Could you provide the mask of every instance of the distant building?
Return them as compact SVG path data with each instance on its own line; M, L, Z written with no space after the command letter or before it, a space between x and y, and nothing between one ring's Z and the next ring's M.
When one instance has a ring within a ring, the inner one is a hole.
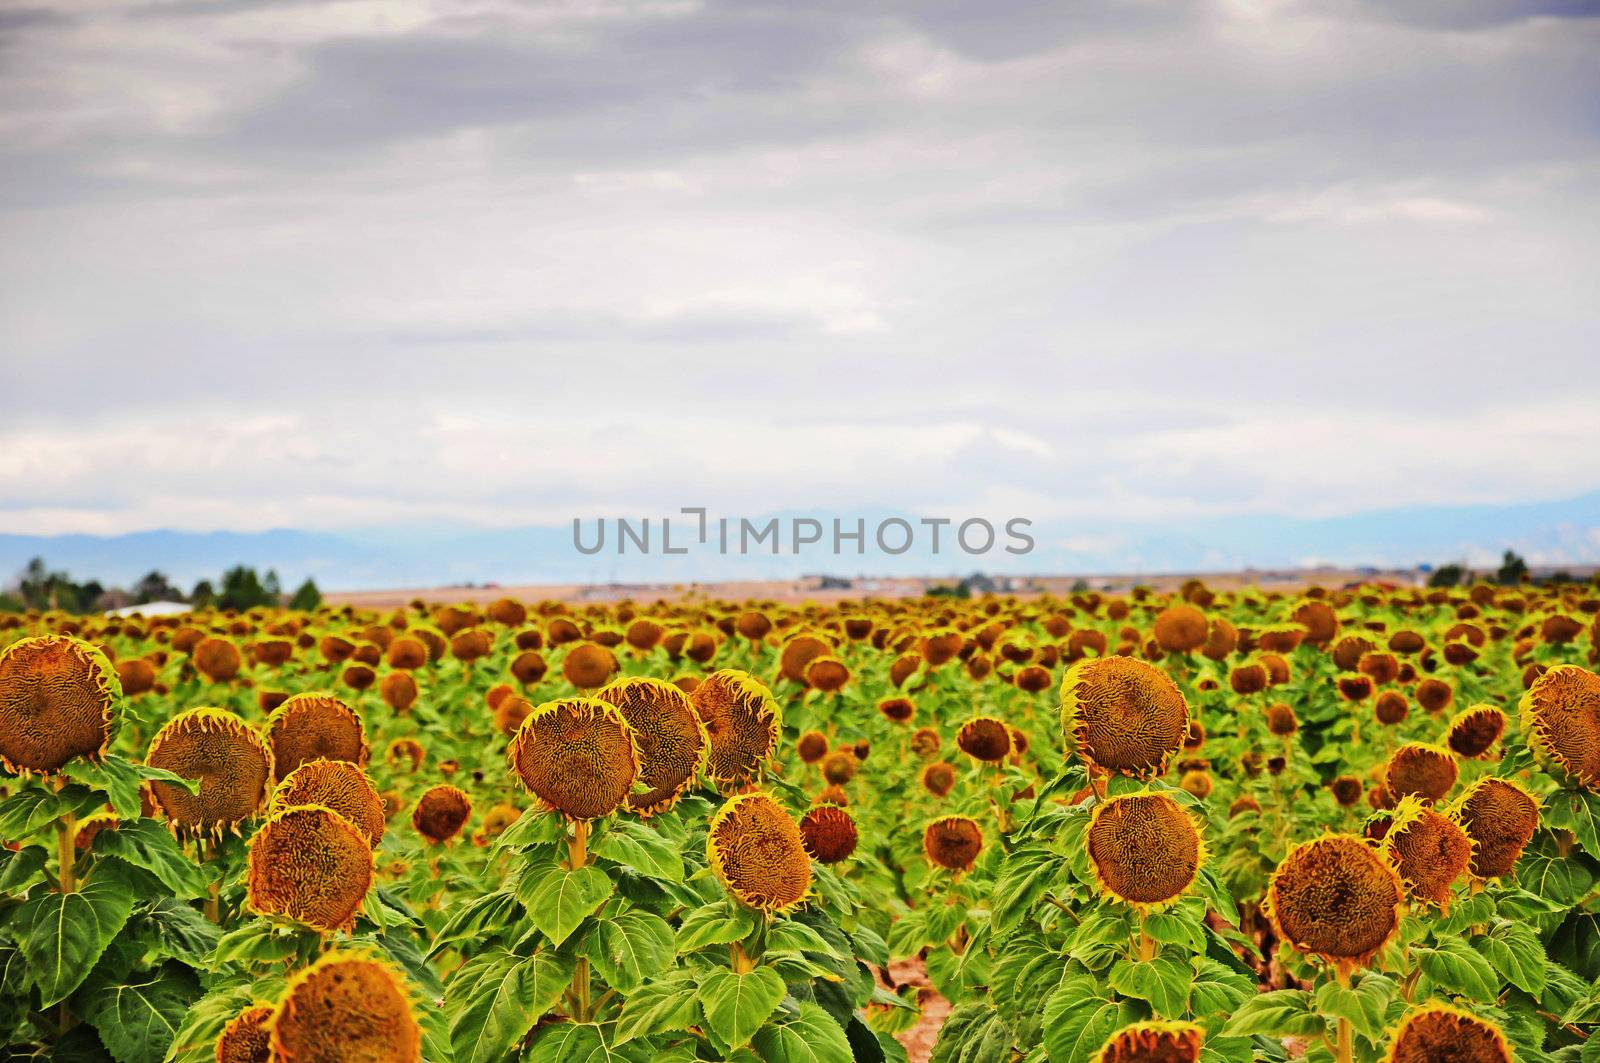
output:
M103 614L108 617L125 617L137 615L148 617L175 615L190 612L192 608L188 603L169 601L158 601L127 606L107 611Z

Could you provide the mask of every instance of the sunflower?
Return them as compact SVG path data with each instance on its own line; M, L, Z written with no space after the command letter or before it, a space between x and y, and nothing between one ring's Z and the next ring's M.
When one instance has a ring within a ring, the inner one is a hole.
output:
M265 799L272 768L272 754L258 732L233 713L214 708L194 708L178 714L156 734L145 760L149 766L168 770L187 779L199 779L198 794L181 785L159 780L150 782L150 792L158 807L175 828L199 834L216 834L257 813Z
M801 818L799 826L806 850L813 858L822 863L837 863L849 857L855 850L858 840L857 828L853 819L845 808L832 804L825 803L812 806Z
M1467 872L1472 853L1472 844L1468 836L1454 819L1433 810L1414 797L1405 797L1396 805L1383 840L1385 854L1396 868L1410 898L1435 907L1447 907L1454 881Z
M757 791L734 796L711 818L707 836L707 861L726 891L744 906L767 912L785 912L799 905L811 885L810 861L800 827L770 795Z
M1090 1063L1198 1063L1204 1038L1204 1030L1192 1022L1146 1021L1132 1024L1113 1033L1092 1059Z
M1303 952L1346 966L1365 964L1397 931L1404 890L1399 875L1387 859L1358 836L1330 833L1293 847L1271 876L1264 905L1280 937Z
M706 734L689 696L672 684L653 678L626 678L612 683L597 693L597 698L617 707L627 724L632 728L640 757L638 777L648 790L642 794L630 793L626 800L629 809L645 817L670 809L687 791L706 761L708 743Z
M578 690L588 690L602 687L617 670L618 664L615 656L610 649L593 642L581 642L567 652L562 664L563 676Z
M218 1038L215 1053L217 1063L269 1063L271 1054L269 1022L276 1009L269 1005L251 1005L244 1009L226 1024Z
M415 680L408 671L398 670L387 674L379 684L380 695L385 703L397 713L405 713L411 708L420 693Z
M1385 785L1398 799L1410 795L1417 795L1429 801L1437 801L1444 798L1457 781L1458 771L1455 760L1446 749L1433 745L1412 742L1397 747L1391 755L1385 769Z
M974 759L989 763L999 763L1012 751L1011 731L1004 722L989 716L977 716L965 723L957 733L957 746Z
M901 696L882 699L878 702L877 709L886 719L894 723L903 724L908 723L915 714L915 706L911 699Z
M367 839L370 846L376 848L383 838L385 827L385 804L363 769L347 761L317 760L304 764L289 774L272 794L272 808L302 805L318 805L327 807L350 821Z
M705 729L708 741L707 772L714 782L725 789L747 784L759 776L763 766L774 750L781 733L781 712L766 686L744 671L725 669L710 674L691 694L691 702Z
M1195 883L1206 852L1196 823L1171 796L1162 792L1146 790L1113 797L1095 806L1084 841L1097 884L1104 896L1115 898L1141 911L1153 911L1170 905Z
M471 814L472 804L468 795L458 788L448 785L436 785L425 792L418 801L413 811L413 825L420 835L431 843L442 844L455 837L464 827Z
M1492 1022L1445 1003L1432 1001L1407 1011L1392 1036L1382 1063L1513 1063L1514 1056L1502 1030Z
M816 763L824 758L829 751L828 739L825 735L817 731L808 731L800 736L796 744L796 750L803 763L810 764Z
M950 816L935 820L926 826L923 837L923 851L931 863L955 872L965 872L973 866L983 847L984 841L981 829L974 819L964 816Z
M272 750L275 782L304 763L316 759L345 760L364 767L368 757L368 748L362 722L343 701L327 693L301 693L290 697L275 709L267 721L268 742Z
M1088 762L1106 771L1151 778L1164 772L1169 758L1181 748L1189 726L1188 707L1181 692L1169 677L1152 666L1132 658L1116 656L1081 660L1067 671L1062 688L1062 725L1067 744Z
M279 807L250 840L246 907L255 914L286 916L322 932L351 929L373 880L373 855L365 836L343 816L321 805Z
M806 685L813 689L826 693L837 693L847 684L851 676L848 667L835 656L820 656L810 661L804 672Z
M1552 667L1536 680L1521 699L1522 728L1535 752L1581 787L1600 791L1600 676L1576 665L1565 664Z
M212 682L225 682L234 678L239 672L242 662L241 654L236 646L226 639L214 636L205 638L195 647L192 658L196 669Z
M412 1002L399 975L388 964L355 951L331 951L293 976L269 1025L272 1060L295 1063L421 1063L421 1033Z
M76 757L97 758L103 754L112 737L116 706L123 695L118 673L103 653L89 643L67 636L47 635L21 639L0 651L0 764L14 773L53 773Z
M570 819L587 820L603 817L618 808L629 794L638 769L640 756L634 733L616 706L598 699L575 697L546 702L535 709L524 721L508 748L509 763L531 793Z
M1162 611L1155 620L1153 630L1156 642L1163 651L1173 653L1191 653L1205 645L1209 634L1207 618L1201 610L1186 604L1175 604Z
M806 673L808 667L813 660L832 654L832 648L827 642L813 635L802 634L794 637L785 642L780 652L779 667L782 678L803 685L807 682Z
M1472 842L1471 874L1482 879L1499 878L1510 874L1539 825L1539 803L1533 796L1513 780L1486 776L1472 784L1457 801L1451 810Z
M932 762L925 766L920 775L920 780L924 788L935 797L945 797L953 788L956 781L955 769L947 762L941 760Z
M1404 695L1397 691L1389 690L1379 694L1374 706L1374 716L1383 725L1392 726L1404 721L1409 713L1409 707Z
M1269 706L1266 715L1269 732L1276 736L1285 737L1294 735L1298 729L1298 720L1291 706L1284 703L1277 703Z
M853 779L859 767L859 761L851 749L841 748L833 751L823 758L821 770L827 782L837 785L844 785Z
M1494 745L1503 735L1507 722L1505 715L1498 707L1486 704L1478 704L1462 711L1452 720L1447 733L1446 744L1451 751L1460 757L1469 759L1486 757Z

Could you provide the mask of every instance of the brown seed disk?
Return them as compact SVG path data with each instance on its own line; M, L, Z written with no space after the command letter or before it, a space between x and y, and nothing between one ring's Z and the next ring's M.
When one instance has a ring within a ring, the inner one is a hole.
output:
M1402 900L1402 885L1394 869L1362 839L1351 835L1329 834L1294 848L1274 872L1268 886L1268 907L1281 936L1304 952L1337 961L1364 962L1386 942L1398 927L1398 910Z
M710 674L691 694L691 702L705 729L708 743L707 772L719 785L734 786L753 781L775 748L781 730L778 709L766 687L743 671L722 670Z
M155 736L146 759L147 764L199 782L199 793L190 793L185 786L157 780L150 783L152 797L170 822L187 831L212 833L234 825L256 813L265 801L271 774L272 757L267 745L255 730L233 713L211 707L187 710L172 719Z
M322 806L295 806L278 810L258 831L250 843L247 907L258 914L285 916L322 931L350 930L372 881L373 867L372 854L365 837L347 819Z
M983 835L976 821L964 816L952 816L935 820L925 828L923 843L925 855L935 865L954 871L966 871L973 866L983 847Z
M84 641L62 636L42 636L19 640L0 652L0 762L13 771L51 773L76 757L100 755L110 738L114 704L122 691L116 671L104 655Z
M317 759L344 760L364 767L369 754L362 723L344 702L332 695L317 693L304 693L292 696L274 710L267 723L269 744L273 752L275 780L280 780L304 763Z
M274 806L322 805L345 817L366 837L370 846L376 848L383 838L385 827L385 810L383 800L363 770L347 761L318 760L303 765L287 776L274 792L272 799Z
M398 976L387 965L357 953L331 952L293 977L271 1025L271 1059L285 1063L421 1063L421 1033L411 1003Z
M596 695L616 707L633 730L639 753L639 779L647 789L643 794L631 793L626 800L630 809L645 816L669 809L691 786L706 756L707 738L689 696L670 683L654 678L635 678L616 681Z

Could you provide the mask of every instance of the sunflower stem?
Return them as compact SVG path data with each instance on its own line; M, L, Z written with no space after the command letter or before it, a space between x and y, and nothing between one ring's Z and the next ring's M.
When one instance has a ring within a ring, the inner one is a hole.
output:
M589 962L585 957L576 960L572 985L575 992L575 1021L586 1022L590 1019L590 977ZM587 846L590 822L580 819L573 822L573 835L569 842L569 852L568 865L570 870L575 871L585 866L588 861Z
M1353 1063L1353 1031L1349 1020L1342 1015L1337 1018L1335 1053L1336 1063ZM1341 963L1335 970L1336 980L1341 988L1350 988L1350 971Z
M69 813L57 822L59 870L58 878L59 892L63 894L70 894L76 891L75 859L76 817Z

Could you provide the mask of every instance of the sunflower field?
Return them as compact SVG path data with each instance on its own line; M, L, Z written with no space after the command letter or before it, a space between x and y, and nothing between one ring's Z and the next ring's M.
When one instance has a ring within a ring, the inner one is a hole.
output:
M1172 594L857 600L825 605L723 600L410 606L388 613L341 607L118 618L0 614L0 1034L5 1058L130 1063L499 1063L758 1063L932 1060L939 1063L1233 1063L1301 1059L1325 1063L1600 1063L1600 593L1588 585L1220 593L1194 581Z

